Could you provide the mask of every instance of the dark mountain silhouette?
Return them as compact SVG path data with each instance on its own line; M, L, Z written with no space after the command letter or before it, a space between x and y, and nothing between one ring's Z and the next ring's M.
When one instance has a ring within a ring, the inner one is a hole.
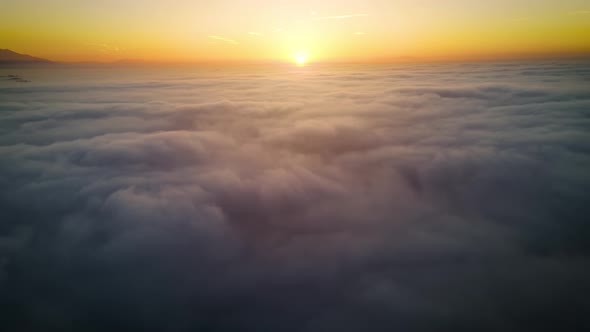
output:
M51 63L51 61L46 59L30 56L31 55L20 54L8 49L0 49L0 64L13 63Z

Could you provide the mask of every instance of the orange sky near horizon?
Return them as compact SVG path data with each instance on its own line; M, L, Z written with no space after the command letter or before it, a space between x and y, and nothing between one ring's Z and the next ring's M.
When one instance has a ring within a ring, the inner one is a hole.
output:
M0 0L0 47L58 61L113 61L121 59L138 59L154 61L293 61L298 54L306 53L311 61L390 61L407 57L422 59L462 59L590 55L590 0L551 1L547 0L498 0L488 3L472 0L328 0L324 1L246 0L191 1L187 0L113 0L91 1L69 0Z

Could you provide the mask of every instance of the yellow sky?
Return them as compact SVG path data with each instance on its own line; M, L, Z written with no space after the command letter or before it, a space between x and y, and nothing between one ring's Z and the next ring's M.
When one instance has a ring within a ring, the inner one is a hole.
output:
M72 0L0 0L0 48L8 48L18 52L63 61L110 61L120 59L139 59L163 61L261 61L265 60L290 61L303 52L307 53L311 61L388 61L403 57L428 58L482 58L529 56L590 54L590 0L498 0L485 2L477 0L312 0L218 0L214 1L184 0L108 0L94 1Z

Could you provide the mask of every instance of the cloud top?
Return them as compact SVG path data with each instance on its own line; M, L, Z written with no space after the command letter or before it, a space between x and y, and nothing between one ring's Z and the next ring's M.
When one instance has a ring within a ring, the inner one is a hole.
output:
M590 180L589 66L581 62L545 63L426 64L385 66L335 66L282 69L260 67L245 69L60 67L22 70L33 82L23 86L0 78L0 309L4 312L3 329L26 331L392 331L474 330L535 331L548 328L574 330L588 323L586 290L590 285L588 207Z

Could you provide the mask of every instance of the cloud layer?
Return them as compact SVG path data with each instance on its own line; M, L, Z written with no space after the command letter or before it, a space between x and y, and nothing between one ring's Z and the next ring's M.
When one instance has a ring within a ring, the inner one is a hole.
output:
M589 326L587 292L590 286L589 198L590 186L590 69L586 63L503 63L348 67L198 69L174 68L59 68L22 71L33 83L22 85L0 80L0 305L6 330L35 331L532 331L547 328L574 330Z

